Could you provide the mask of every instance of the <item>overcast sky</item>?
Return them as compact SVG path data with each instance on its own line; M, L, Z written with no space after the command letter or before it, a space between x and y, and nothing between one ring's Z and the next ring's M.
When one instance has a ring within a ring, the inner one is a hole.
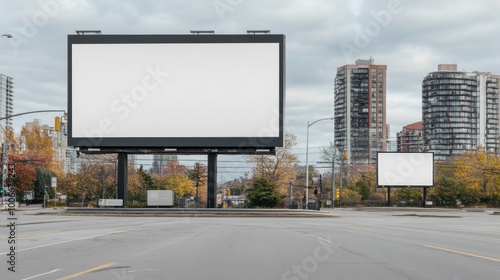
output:
M100 30L105 34L189 34L190 30L213 30L218 34L246 34L246 30L270 30L274 34L286 34L286 130L298 136L294 151L305 164L305 157L307 122L333 116L334 79L337 67L355 62L358 58L373 58L376 64L387 64L387 120L391 130L391 141L403 126L421 120L421 82L426 74L437 69L437 63L456 63L459 70L492 72L500 75L500 57L497 52L500 45L500 1L432 0L415 1L373 0L294 0L243 0L99 1L54 0L24 1L0 0L0 34L12 34L14 38L0 37L0 72L14 78L14 113L39 110L67 109L67 34L75 34L75 30ZM319 147L326 146L333 138L333 122L325 121L310 127L309 142L310 163L319 161ZM56 114L38 114L15 118L13 122L16 130L26 122L38 118L51 125Z

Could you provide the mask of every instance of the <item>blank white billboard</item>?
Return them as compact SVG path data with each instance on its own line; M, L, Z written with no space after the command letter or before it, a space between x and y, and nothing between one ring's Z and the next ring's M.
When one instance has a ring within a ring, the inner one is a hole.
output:
M260 41L258 36L249 39L224 41L225 36L193 35L186 41L187 36L168 36L152 37L142 36L118 37L119 43L114 42L114 36L96 35L93 41L83 41L76 35L70 36L69 44L70 62L69 76L70 108L70 141L75 146L133 146L137 147L164 146L189 146L197 139L222 139L221 143L209 140L205 146L264 146L277 139L282 142L284 93L283 40ZM257 145L242 143L244 139L254 139L246 142L262 143ZM204 144L195 143L198 147ZM266 141L258 141L261 137Z
M389 187L426 186L433 186L434 182L434 162L433 153L377 153L377 185L380 187Z

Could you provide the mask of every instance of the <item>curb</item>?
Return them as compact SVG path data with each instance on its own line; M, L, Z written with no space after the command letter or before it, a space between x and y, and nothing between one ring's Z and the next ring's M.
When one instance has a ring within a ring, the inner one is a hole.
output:
M158 216L181 217L286 217L293 218L297 217L320 218L330 218L338 216L331 213L311 210L279 209L207 209L185 208L106 208L67 208L64 214L75 215L117 216Z

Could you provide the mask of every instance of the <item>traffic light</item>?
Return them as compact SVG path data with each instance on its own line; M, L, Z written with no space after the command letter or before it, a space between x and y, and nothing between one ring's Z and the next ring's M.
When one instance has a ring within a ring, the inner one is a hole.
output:
M2 189L4 188L0 188L0 195L3 195L4 190Z
M338 189L335 189L335 198L338 200L340 197L340 189L336 188Z
M318 188L316 187L314 187L314 195L317 195L318 193Z
M58 132L61 130L61 119L58 115L56 118L55 116L55 124L54 129L57 133Z

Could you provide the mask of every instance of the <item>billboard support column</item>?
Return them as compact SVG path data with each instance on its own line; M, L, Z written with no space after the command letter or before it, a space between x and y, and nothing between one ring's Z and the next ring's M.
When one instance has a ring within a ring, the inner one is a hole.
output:
M127 153L121 153L118 153L118 168L117 172L118 182L118 199L122 199L123 201L123 207L127 207L128 189L128 157Z
M207 208L217 208L217 154L215 153L210 153L208 154L207 179Z
M391 206L391 187L388 187L387 194L387 206Z
M426 208L427 192L427 188L425 187L423 187L423 197L422 202L423 208Z

